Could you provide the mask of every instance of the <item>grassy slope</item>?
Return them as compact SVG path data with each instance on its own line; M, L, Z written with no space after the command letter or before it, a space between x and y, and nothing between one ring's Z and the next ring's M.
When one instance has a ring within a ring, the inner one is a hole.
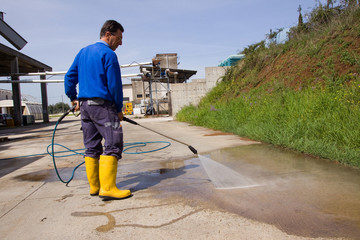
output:
M358 9L349 14L336 19L331 23L299 36L282 45L274 45L269 48L260 50L251 55L247 56L242 66L232 67L217 86L200 102L199 106L189 106L182 109L177 116L178 120L238 134L242 136L294 149L303 152L338 161L344 164L353 166L360 167L360 74L360 10Z

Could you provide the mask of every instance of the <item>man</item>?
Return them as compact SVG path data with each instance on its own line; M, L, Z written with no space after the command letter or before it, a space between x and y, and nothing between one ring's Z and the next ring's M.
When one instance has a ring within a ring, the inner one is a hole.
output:
M122 41L124 29L121 24L113 20L109 20L104 23L100 33L100 41L99 41L80 50L65 77L65 92L71 101L76 110L80 109L84 144L86 148L85 155L85 164L87 176L90 186L90 195L94 196L98 195L105 200L128 198L131 194L130 190L119 190L116 186L116 179L118 159L120 159L123 148L123 134L120 122L123 118L122 110L123 104L123 96L121 75L120 68L115 51L119 45L122 45ZM105 138L104 149L101 142ZM76 88L79 83L79 95Z

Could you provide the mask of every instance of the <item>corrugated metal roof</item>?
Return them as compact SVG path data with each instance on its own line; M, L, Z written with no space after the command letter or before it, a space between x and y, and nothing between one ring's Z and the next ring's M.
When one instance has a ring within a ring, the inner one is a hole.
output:
M13 100L0 100L0 107L13 107ZM27 104L38 105L42 105L39 103L25 101L21 101L21 105L25 107Z

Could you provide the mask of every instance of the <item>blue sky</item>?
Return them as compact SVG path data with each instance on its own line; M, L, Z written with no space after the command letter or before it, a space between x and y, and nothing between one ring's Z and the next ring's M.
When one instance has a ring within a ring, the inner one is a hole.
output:
M154 0L150 1L140 0L105 0L2 0L0 11L5 12L4 20L29 42L21 52L52 67L54 71L66 71L70 66L76 54L83 47L99 40L99 32L102 25L107 19L114 19L121 23L125 29L123 43L116 51L120 64L149 61L158 53L177 53L179 57L179 68L199 71L193 78L205 78L205 67L216 66L230 55L235 54L242 50L247 46L265 39L265 35L272 29L287 28L297 24L298 16L297 8L301 5L303 16L320 2L324 4L326 0L191 0ZM64 93L63 84L48 84L49 105L60 101L69 102ZM21 93L33 95L40 103L40 84L21 84ZM123 74L132 73L140 73L138 68L123 69ZM11 90L11 84L1 84L0 88ZM0 36L0 43L11 46L5 39ZM123 83L129 83L129 79L123 79ZM57 80L62 77L52 77Z

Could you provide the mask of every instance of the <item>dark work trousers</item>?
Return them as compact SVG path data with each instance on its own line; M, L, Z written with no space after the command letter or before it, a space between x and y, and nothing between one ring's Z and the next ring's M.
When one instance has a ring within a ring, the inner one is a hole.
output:
M99 99L94 99L90 100L86 100L80 101L81 122L83 133L83 139L86 150L84 155L88 157L98 158L101 154L109 156L114 156L120 159L123 148L123 132L115 106L113 103ZM102 139L105 139L104 144L104 151L102 144Z

